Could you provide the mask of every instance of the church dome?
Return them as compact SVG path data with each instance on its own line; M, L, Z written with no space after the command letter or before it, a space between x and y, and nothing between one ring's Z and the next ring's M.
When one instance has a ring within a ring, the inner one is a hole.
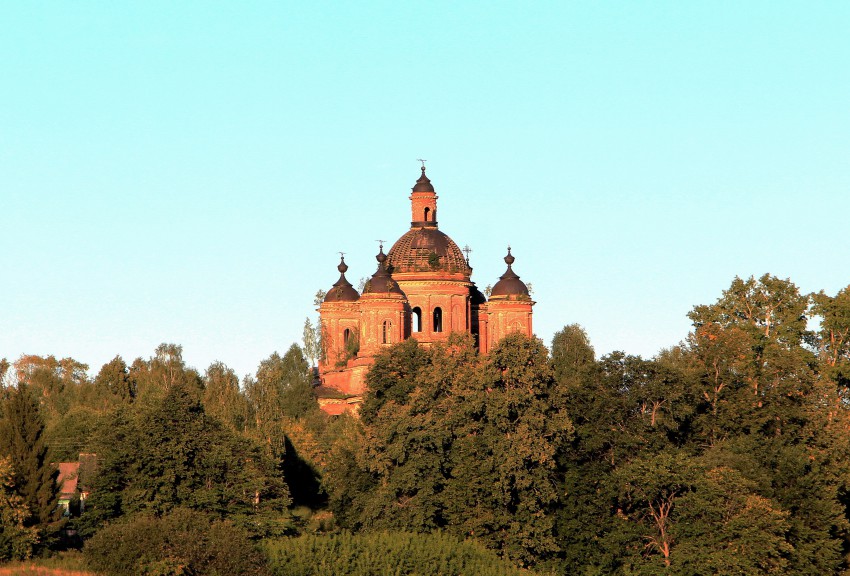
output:
M337 268L340 273L340 278L327 293L323 302L352 302L359 300L359 295L356 289L349 283L345 277L345 272L349 269L341 256L341 261Z
M497 297L522 297L529 298L529 293L528 288L525 283L521 281L519 276L512 271L512 265L515 259L511 254L509 246L508 249L508 254L504 259L508 267L506 272L501 276L499 281L494 285L491 291L490 298Z
M374 275L367 281L363 289L363 294L395 294L405 298L404 293L393 279L387 270L386 263L388 257L383 252L382 248L376 257L378 264L378 268Z
M466 261L462 252L455 242L448 236L434 227L422 227L411 229L395 242L388 254L388 261L392 272L411 272L440 271L456 273L470 274L471 270Z
M421 176L417 180L416 184L412 189L413 192L436 192L430 180L425 173L425 169L424 164L421 169Z

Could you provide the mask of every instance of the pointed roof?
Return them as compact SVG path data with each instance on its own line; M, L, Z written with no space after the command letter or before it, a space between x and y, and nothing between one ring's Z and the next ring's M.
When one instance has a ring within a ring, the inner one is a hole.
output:
M521 281L519 276L512 270L512 265L515 260L511 253L511 249L509 245L507 255L504 259L507 265L507 269L500 279L493 287L490 296L491 300L495 296L522 296L529 297L528 287Z
M378 263L378 268L371 278L366 284L363 290L364 294L370 293L397 294L404 297L405 295L396 282L392 279L387 261L387 255L383 253L382 245L376 259Z
M349 269L344 260L344 256L341 256L341 261L337 268L340 273L340 277L324 298L324 302L352 302L359 300L359 294L347 280L344 273Z
M425 173L425 168L424 164L421 168L421 174L412 190L414 192L434 192L435 190L430 180Z

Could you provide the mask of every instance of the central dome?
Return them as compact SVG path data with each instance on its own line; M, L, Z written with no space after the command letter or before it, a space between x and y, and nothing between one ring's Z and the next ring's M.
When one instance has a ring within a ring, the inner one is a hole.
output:
M448 236L434 227L413 228L397 240L388 253L388 260L393 272L417 272L440 271L444 272L470 274L471 270L466 261L462 252L455 242Z

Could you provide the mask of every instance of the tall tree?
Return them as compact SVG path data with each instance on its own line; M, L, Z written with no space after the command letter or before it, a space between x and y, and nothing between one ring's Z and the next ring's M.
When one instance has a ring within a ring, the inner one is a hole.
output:
M206 412L219 420L234 431L244 431L249 417L249 406L246 398L242 393L239 386L239 380L234 371L221 362L214 362L206 371L204 378L204 385L203 404Z
M6 376L10 368L10 364L6 358L2 358L0 361L0 387L4 387L6 382Z
M792 549L784 536L789 529L788 514L774 501L757 494L757 485L729 466L710 466L707 461L678 450L666 450L654 455L642 456L615 471L615 480L621 488L616 501L617 509L615 524L605 536L606 546L619 548L622 552L619 561L623 574L785 574L788 567L787 558Z
M820 318L820 327L816 340L819 358L823 369L837 384L846 388L850 388L850 285L841 290L833 297L828 296L822 291L812 296L814 305L812 312Z
M788 570L796 574L827 574L846 566L841 550L847 545L848 524L842 495L846 489L847 441L833 434L834 422L847 422L847 405L839 400L834 385L826 387L815 371L815 357L805 345L812 338L806 327L807 299L791 282L765 275L757 281L736 279L715 304L695 307L691 315L696 331L689 341L693 368L705 402L693 427L699 433L708 432L707 437L696 436L693 441L721 447L738 458L735 469L759 486L759 495L776 502L782 509L790 511Z
M282 358L277 352L261 362L255 379L246 380L246 392L255 419L254 426L258 434L279 454L283 454L284 436L285 432L282 420L284 417L297 418L317 408L309 368L301 349L297 344L293 344Z
M595 353L585 330L577 324L571 324L556 333L553 337L551 348L552 363L556 379L565 385L577 378L585 370L594 364L595 358Z
M32 554L34 548L38 542L38 532L36 527L28 527L26 523L31 515L23 499L15 490L14 473L12 466L8 458L0 457L0 561L28 559Z
M303 350L306 357L310 362L312 367L315 367L320 354L321 348L320 335L321 331L319 326L314 326L308 317L306 318L303 330Z
M83 387L89 383L87 374L88 366L71 358L58 359L53 356L44 357L32 355L24 355L15 362L16 381L27 383L34 396L38 399L42 415L48 425L65 414L78 401Z
M389 348L378 356L367 378L368 391L361 410L365 431L365 449L361 452L355 447L347 452L353 465L361 468L345 475L371 491L351 498L350 507L362 511L359 521L364 527L380 529L396 528L425 532L443 528L463 537L475 536L517 562L528 564L554 556L558 549L554 536L554 511L558 503L556 454L573 430L565 411L563 390L556 384L545 347L539 341L517 334L504 338L486 359L478 355L470 335L451 334L447 342L424 350L413 339ZM338 494L331 493L331 502L339 502Z
M198 398L179 383L171 387L164 398L132 415L121 409L101 429L97 443L98 468L87 512L81 519L88 533L95 531L105 520L143 512L160 514L182 506L238 520L256 534L279 533L289 525L286 509L290 502L289 492L275 464L264 455L262 449L250 440L227 429L217 420L207 416Z
M146 361L138 357L129 368L129 376L135 388L137 399L147 403L155 403L162 399L173 386L180 385L187 391L198 396L202 393L203 385L201 377L195 369L187 367L182 357L182 346L175 344L163 343L156 348L154 356Z
M559 453L562 478L563 505L559 511L557 529L564 556L564 570L577 573L592 567L600 573L615 573L621 564L624 551L624 529L618 523L618 508L612 505L622 491L621 481L616 477L616 472L637 458L650 456L684 443L692 416L692 397L687 388L687 381L675 364L646 359L615 352L601 358L593 369L583 372L579 386L568 386L566 406L576 430L575 439Z
M746 280L736 277L731 285L714 305L697 305L688 315L697 328L712 322L722 327L737 326L748 330L754 334L773 341L786 347L798 346L806 334L806 315L808 300L790 280L777 278L765 273L756 281L753 276Z
M121 403L129 403L133 401L137 393L136 384L130 377L128 368L121 356L117 356L102 366L94 381L95 386L102 396L109 398Z
M560 551L555 535L555 512L559 504L557 456L573 435L573 425L567 411L565 390L556 383L546 348L539 340L516 333L504 337L483 361L482 377L472 390L459 391L454 394L464 425L455 432L456 440L452 451L453 479L447 487L447 500L454 504L447 512L450 524L462 527L464 535L478 537L516 562L527 565L554 557ZM466 511L456 507L464 499ZM459 366L458 371L462 373L468 368Z
M14 485L30 512L30 516L26 521L27 526L45 526L55 518L56 505L56 480L58 472L50 463L48 456L48 448L43 439L45 426L39 411L39 406L25 382L19 382L17 388L12 391L4 404L4 418L0 423L0 455L7 456L14 472Z

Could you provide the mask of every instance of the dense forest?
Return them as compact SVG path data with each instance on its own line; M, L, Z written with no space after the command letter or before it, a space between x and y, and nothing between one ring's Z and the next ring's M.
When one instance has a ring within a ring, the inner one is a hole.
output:
M548 349L541 341L514 334L503 339L488 356L479 355L469 334L452 334L446 344L424 348L411 339L386 349L372 366L359 416L329 417L317 408L309 341L263 359L254 375L242 379L220 361L200 372L184 364L180 345L161 344L149 359L112 359L91 378L88 366L71 358L30 356L0 361L0 561L81 549L89 569L104 575L252 574L301 575L350 574L574 574L579 575L850 574L850 285L836 294L802 294L792 281L766 276L734 280L713 304L695 306L689 314L694 330L650 360L618 351L598 358L582 327L569 324L555 335ZM89 497L58 510L57 462L77 462L81 455L96 455L96 465L80 480Z

